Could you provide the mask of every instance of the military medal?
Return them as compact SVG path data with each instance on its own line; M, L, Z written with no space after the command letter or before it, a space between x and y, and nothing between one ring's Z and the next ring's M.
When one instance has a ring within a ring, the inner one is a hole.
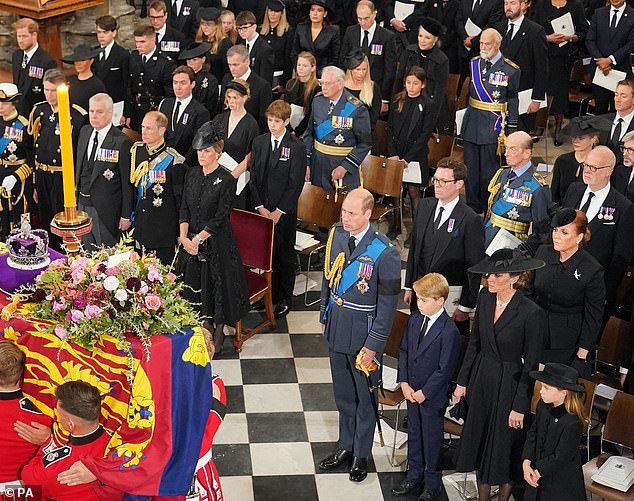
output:
M114 173L112 170L108 169L106 169L103 173L104 178L109 181L114 177Z
M602 206L599 210L599 214L598 212L597 217L598 219L602 219L604 218L604 214L603 213L604 209Z
M453 230L455 223L455 219L451 218L453 219L449 219L447 228L447 232L451 233Z
M491 92L492 97L497 100L500 96L501 94L499 90L495 90Z
M55 135L60 135L60 131L59 124L56 124L55 131L54 130Z
M359 265L359 269L357 274L361 278L357 283L357 288L361 294L365 294L369 289L369 285L366 280L370 280L373 270L373 265L371 262L363 261Z
M519 219L520 215L518 211L517 212L517 207L514 207L506 213L509 219L514 220Z
M17 150L17 146L14 141L11 141L8 145L6 149L11 153L13 153Z
M340 134L339 134L335 137L334 141L337 145L341 145L345 141L344 137Z
M188 118L189 118L189 114L188 113L184 113L182 117L182 123L183 125L187 124Z
M164 190L163 186L160 184L155 184L152 189L155 194L157 196L162 194Z
M220 184L222 181L222 179L220 178L218 178L214 181L213 186Z
M153 199L153 206L158 208L159 207L161 206L163 202L162 199L163 198L157 197Z
M55 115L54 113L50 115L49 118L48 118L51 123L54 122L55 122Z
M365 294L369 289L369 285L368 284L364 278L363 278L357 282L357 288L361 294Z

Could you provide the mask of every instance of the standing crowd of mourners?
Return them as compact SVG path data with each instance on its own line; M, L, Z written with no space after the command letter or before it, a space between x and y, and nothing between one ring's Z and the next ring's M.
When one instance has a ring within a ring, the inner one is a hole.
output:
M339 425L338 448L318 463L320 471L345 469L354 483L366 479L377 417L372 392L401 294L411 313L399 347L398 377L408 408L408 470L395 496L417 495L421 501L442 499L443 417L451 397L464 415L464 430L454 459L457 472L476 471L479 499L489 500L492 486L499 486L498 499L507 501L515 487L525 486L525 500L585 499L578 445L588 422L579 377L591 379L600 336L610 316L633 311L617 294L634 256L634 84L630 57L634 49L634 8L622 0L609 0L605 6L585 0L376 0L151 1L133 32L135 51L117 44L118 20L108 14L95 19L95 44L79 45L60 61L75 68L71 77L38 43L39 23L23 17L14 24L18 47L12 58L13 83L0 83L0 113L4 134L0 140L1 234L4 239L29 211L34 226L48 229L55 214L64 210L57 86L69 84L78 207L92 217L92 230L82 238L86 251L131 238L140 252L153 252L166 266L177 262L188 296L205 318L209 353L222 353L225 325L238 323L252 307L230 215L233 208L249 211L274 221L272 288L275 318L291 311L296 269L295 243L298 203L305 182L343 197L341 220L327 232L319 317L328 346ZM51 422L23 423L20 381L25 360L10 342L0 341L0 414L17 423L10 441L20 453L0 477L0 484L20 480L42 484L53 499L98 499L88 485L95 476L52 477L46 467ZM393 219L385 235L371 222L376 196L363 187L362 163L382 143L384 157L406 164L411 175L402 188L412 210L410 229ZM68 383L56 389L60 422L90 447L84 453L99 456L106 446L98 421L99 400L93 387ZM545 137L539 113L554 116L554 145L570 141L570 152L556 157L550 180L533 163L534 138ZM569 119L569 96L575 70L595 77L592 86L594 113ZM464 149L464 162L450 156L431 163L430 145L455 132ZM223 499L217 473L211 461L198 474L199 499ZM621 388L634 394L634 342L622 347ZM218 379L214 403L217 415L227 398ZM403 285L399 247L401 234L408 252ZM542 384L535 416L530 412L535 379ZM449 316L444 306L450 295L455 307ZM454 124L454 103L465 98ZM62 249L61 239L51 235L51 247ZM601 78L614 81L613 91L601 85Z

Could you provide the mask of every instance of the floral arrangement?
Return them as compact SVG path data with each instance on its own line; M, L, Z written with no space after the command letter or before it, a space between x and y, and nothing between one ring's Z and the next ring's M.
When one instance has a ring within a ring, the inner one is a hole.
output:
M82 255L54 261L36 279L32 300L35 304L31 314L37 318L52 321L49 330L63 340L76 342L91 350L104 334L112 335L120 341L123 349L132 363L132 348L128 336L133 335L140 339L148 360L150 355L151 337L160 334L177 334L181 329L202 324L191 304L182 297L181 292L187 286L176 280L176 276L153 255L141 255L133 251L123 252L114 248L106 248L95 252L89 256Z

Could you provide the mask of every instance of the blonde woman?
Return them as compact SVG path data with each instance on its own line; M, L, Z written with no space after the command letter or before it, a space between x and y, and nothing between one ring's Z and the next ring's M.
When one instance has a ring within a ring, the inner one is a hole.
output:
M211 47L206 55L207 61L210 66L210 71L219 83L221 82L224 75L228 72L227 59L226 54L228 50L233 44L226 34L220 21L221 11L214 7L206 7L199 10L201 18L200 25L196 39L199 42L207 42Z
M369 111L372 128L374 128L380 112L381 106L381 97L380 90L376 84L370 77L369 61L367 56L361 51L356 51L348 56L345 61L346 71L346 76L344 84L345 88L366 105Z
M295 69L296 77L288 81L283 97L285 101L292 105L301 106L303 110L304 119L294 128L292 129L296 136L300 137L306 129L307 124L311 109L311 104L314 97L321 89L316 72L316 59L310 52L304 51L298 55Z
M235 14L230 10L222 10L220 13L220 19L222 26L224 32L233 44L237 43L238 35L235 20Z
M267 0L263 22L259 32L262 37L274 51L274 60L273 91L281 92L290 78L292 73L292 62L290 58L291 48L294 32L287 19L284 0Z

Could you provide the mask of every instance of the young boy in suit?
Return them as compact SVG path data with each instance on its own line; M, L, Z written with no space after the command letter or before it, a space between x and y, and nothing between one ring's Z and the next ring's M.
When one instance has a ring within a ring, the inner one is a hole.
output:
M459 353L459 330L445 311L444 304L449 294L449 286L445 277L437 273L428 273L413 284L417 300L417 310L412 313L399 348L398 380L407 401L408 415L408 469L406 478L401 485L393 490L397 497L421 493L419 500L438 500L441 495L441 476L442 472L441 457L443 433L443 417L448 400L450 382Z

